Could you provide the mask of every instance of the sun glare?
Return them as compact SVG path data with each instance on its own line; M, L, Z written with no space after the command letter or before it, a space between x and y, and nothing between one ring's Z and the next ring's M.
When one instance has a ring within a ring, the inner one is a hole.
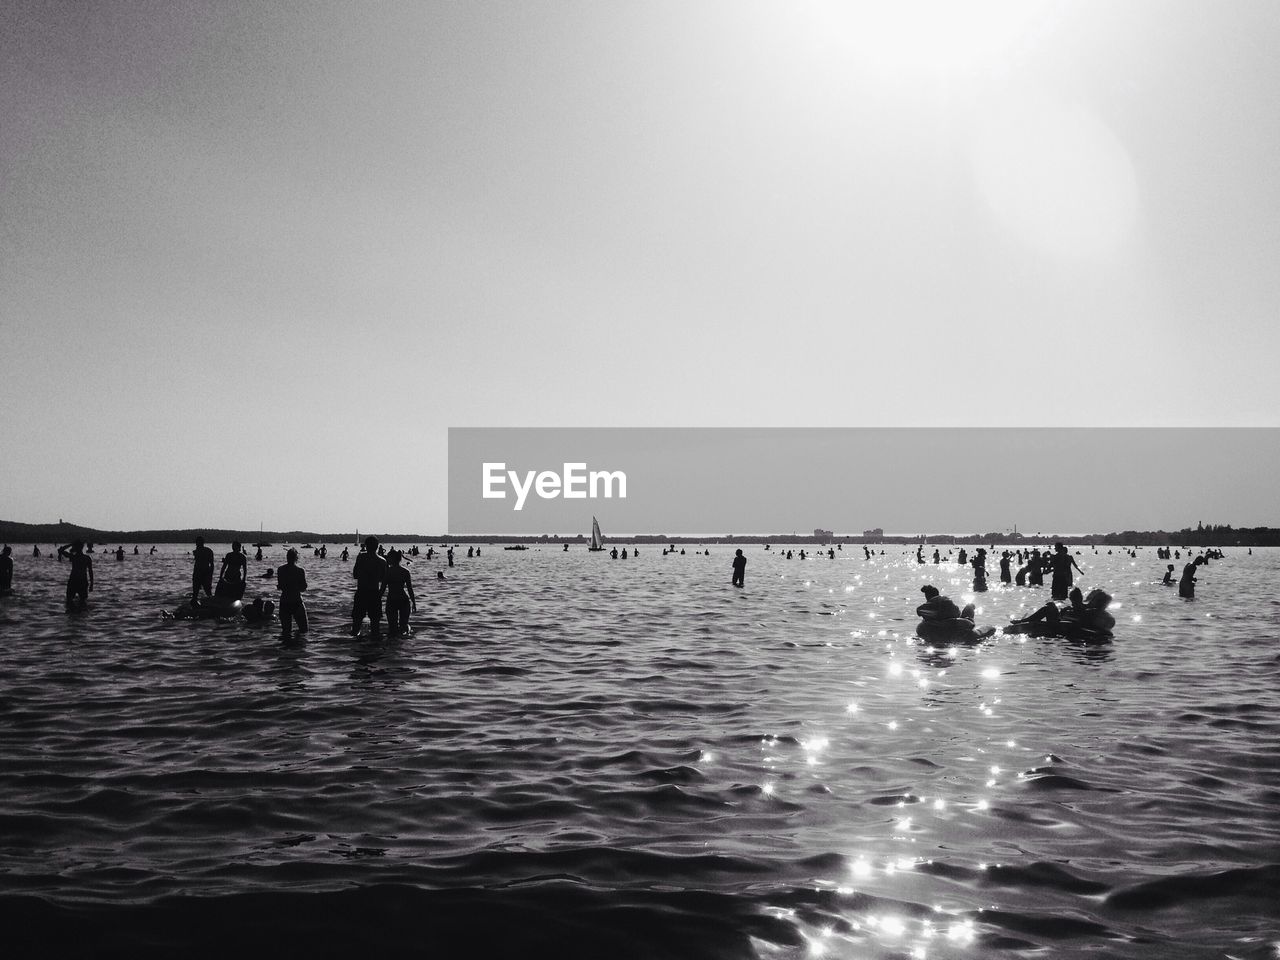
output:
M1044 4L1027 0L971 0L962 4L949 0L906 0L896 3L870 2L845 3L823 1L811 5L821 27L839 35L862 64L880 73L934 71L953 72L998 67L1001 61L1014 55L1041 14Z

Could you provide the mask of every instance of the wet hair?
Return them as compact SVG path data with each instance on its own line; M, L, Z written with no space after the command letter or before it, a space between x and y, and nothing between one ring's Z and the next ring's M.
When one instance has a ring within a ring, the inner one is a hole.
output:
M232 548L233 552L240 552L241 548L241 542L237 540L232 542Z
M372 552L378 547L379 543L378 539L375 536L369 535L364 542L365 549Z
M1093 607L1099 609L1106 609L1113 599L1111 595L1101 588L1092 589L1086 598L1086 606Z
M286 560L291 562L297 560L299 556L298 552L295 548L290 548L286 554Z
M197 546L203 546L205 542L203 536L196 536L195 542Z
M938 589L932 585L927 584L920 588L921 592L925 594L926 599L932 599L940 594L939 593Z

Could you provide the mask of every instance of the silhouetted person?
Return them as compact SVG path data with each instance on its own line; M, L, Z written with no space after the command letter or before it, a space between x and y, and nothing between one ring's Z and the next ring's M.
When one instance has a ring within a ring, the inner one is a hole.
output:
M619 553L616 547L613 547L610 552L610 557L615 560L618 559Z
M257 546L255 554L255 561L262 561L263 557L263 554L261 546Z
M42 555L38 545L33 545L33 557L38 558Z
M1001 582L1007 584L1012 583L1011 566L1012 557L1009 551L1003 551L1000 561Z
M157 552L156 548L153 544L149 551L149 556L153 555ZM259 553L259 560L260 558L260 550Z
M970 563L973 570L974 576L972 588L975 592L986 592L988 588L987 581L987 573L985 565L986 551L982 548L978 548Z
M386 585L386 561L378 553L378 539L370 535L365 542L364 550L357 556L353 568L353 575L357 584L352 609L352 636L358 635L364 618L368 617L371 627L371 636L379 635L383 592Z
M564 543L563 546L563 552L567 552L569 551L569 547L568 543Z
M624 547L621 553L621 559L628 559L628 550Z
M12 588L12 583L14 567L12 557L12 548L6 544L0 552L0 594L10 592Z
M1019 567L1015 575L1015 585L1021 587L1026 586L1028 570L1028 566L1024 565Z
M279 608L282 631L282 640L286 642L292 639L292 632L295 622L299 634L307 633L308 627L307 614L302 594L307 590L305 571L297 565L298 553L296 549L290 548L286 554L286 564L277 570L277 586L281 594Z
M1081 626L1101 633L1110 634L1115 626L1115 619L1107 609L1112 600L1112 596L1100 588L1095 588L1084 598L1083 610L1078 611L1073 608L1070 616Z
M115 557L117 562L123 562L125 558L125 552L123 546L120 544L115 552Z
M193 604L197 601L201 588L207 596L212 596L214 560L214 555L211 549L205 546L204 537L196 537L196 544L193 553L192 596Z
M1062 543L1058 542L1054 547L1054 553L1051 558L1052 572L1051 597L1056 600L1066 599L1073 582L1072 567L1083 575L1083 571L1076 563L1073 557Z
M327 559L327 546L322 544L319 550L319 555L321 559Z
M394 636L408 633L410 610L416 612L416 598L413 590L409 571L401 565L402 553L394 549L388 552L386 578L386 611L389 635Z
M468 548L467 557L472 559L474 555L474 550L473 546Z
M941 559L939 550L935 549L933 553L933 557L932 561L934 565L939 565Z
M920 588L925 597L925 602L915 609L920 618L927 622L932 622L956 619L960 616L961 611L951 599L941 594L937 588L930 584L926 584Z
M454 565L454 558L453 549L451 545L447 551L447 566L451 569Z
M1039 549L1035 548L1031 553L1028 565L1028 584L1031 586L1043 586L1044 559Z
M741 549L737 549L732 564L733 573L732 576L732 585L738 587L744 587L745 577L746 559Z
M1179 596L1183 598L1194 598L1197 567L1205 562L1203 558L1198 556L1195 560L1185 565L1181 578L1178 585Z
M69 608L74 605L77 598L82 609L87 603L87 594L93 590L94 582L92 559L86 554L84 542L78 539L68 545L58 547L58 556L69 560L71 566L66 589L66 604Z
M957 559L957 563L962 566L967 563L967 553L962 547L959 551Z
M1176 567L1172 564L1168 564L1167 569L1162 580L1162 584L1166 586L1170 586L1174 585L1173 574Z
M133 550L133 554L136 556L140 555L139 547L136 544Z
M234 541L230 552L223 558L215 591L215 596L238 600L243 598L247 576L247 559L243 552L240 541Z
M345 546L341 555L341 560L345 562L349 559L349 551Z

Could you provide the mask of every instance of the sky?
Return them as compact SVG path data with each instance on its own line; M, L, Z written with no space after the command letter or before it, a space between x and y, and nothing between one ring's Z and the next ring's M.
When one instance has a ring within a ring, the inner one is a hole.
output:
M446 528L448 427L1279 426L1280 264L1280 7L1273 0L1086 2L674 2L382 3L8 2L0 6L0 520L68 520L103 528L219 527L430 532Z

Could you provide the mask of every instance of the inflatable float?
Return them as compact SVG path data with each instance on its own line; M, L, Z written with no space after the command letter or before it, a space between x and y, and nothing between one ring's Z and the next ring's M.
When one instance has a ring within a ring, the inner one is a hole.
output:
M206 597L193 600L189 599L184 601L171 613L166 611L163 615L168 619L192 620L205 619L233 619L243 616L243 606L242 601L218 597Z
M987 626L976 628L972 620L960 617L945 619L923 620L916 626L916 634L922 638L933 642L952 643L974 642L991 636L996 632L995 627Z
M1113 639L1112 632L1092 628L1068 619L1062 619L1055 623L1046 621L1012 623L1004 628L1004 634L1022 634L1039 637L1051 637L1071 639L1086 642L1107 642Z

